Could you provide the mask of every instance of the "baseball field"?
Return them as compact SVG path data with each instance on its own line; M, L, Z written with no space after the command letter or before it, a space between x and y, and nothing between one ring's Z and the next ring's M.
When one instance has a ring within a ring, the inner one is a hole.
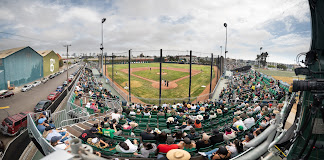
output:
M140 102L153 104L157 104L159 96L159 81L160 77L159 68L160 63L131 63L131 87L132 101L136 102ZM188 96L189 88L189 64L163 63L162 68L162 101L170 103L177 101L185 100ZM199 97L198 101L204 100L209 98L205 94L209 94L210 74L210 66L206 65L194 65L193 63L192 68L191 93L191 97ZM112 73L112 65L107 65L106 77L112 78L112 74L114 74L114 83L124 92L128 94L128 89L129 85L128 78L128 64L114 64L114 73ZM216 85L217 79L217 68L213 66L212 83L212 91ZM191 101L198 100L196 99L192 99Z

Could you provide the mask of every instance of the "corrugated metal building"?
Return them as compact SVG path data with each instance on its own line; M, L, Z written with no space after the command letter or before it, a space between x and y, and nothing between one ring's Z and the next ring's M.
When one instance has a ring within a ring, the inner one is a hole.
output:
M27 47L23 47L10 49L2 51L0 51L0 90L5 89L7 89L9 83L18 86L34 81L43 77L43 57L30 47L28 45Z
M46 76L47 76L58 71L59 71L59 58L57 54L52 50L48 50L44 51L38 51L38 52L43 58L43 75Z

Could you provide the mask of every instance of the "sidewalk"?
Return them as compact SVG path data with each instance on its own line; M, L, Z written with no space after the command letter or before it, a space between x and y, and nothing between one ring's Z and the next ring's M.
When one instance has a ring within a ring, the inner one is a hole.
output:
M217 99L218 101L219 97L219 96L223 88L226 88L227 86L226 82L228 82L228 80L223 78L222 76L221 79L222 80L220 80L215 92L211 100L213 100Z

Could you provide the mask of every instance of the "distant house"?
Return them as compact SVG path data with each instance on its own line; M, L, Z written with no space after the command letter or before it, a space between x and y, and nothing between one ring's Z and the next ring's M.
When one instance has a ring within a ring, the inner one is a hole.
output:
M56 72L59 71L59 58L57 54L52 50L47 50L45 51L38 51L38 52L43 58L43 73L44 77Z
M26 47L22 47L16 48L0 51L0 90L7 89L8 85L11 85L20 86L30 82L34 81L43 77L43 57L30 47L28 46Z

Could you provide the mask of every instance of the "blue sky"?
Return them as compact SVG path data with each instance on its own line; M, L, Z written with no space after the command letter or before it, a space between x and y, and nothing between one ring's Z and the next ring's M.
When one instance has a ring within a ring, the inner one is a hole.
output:
M200 56L208 56L212 53L220 55L220 46L222 46L224 56L225 34L224 22L228 23L228 57L242 59L255 59L261 48L269 53L268 61L286 63L293 63L297 54L308 50L310 46L311 30L308 0L257 0L253 1L231 0L219 0L215 1L205 0L117 0L96 1L88 0L83 1L75 0L66 1L62 0L51 1L25 0L1 0L0 5L0 50L23 46L30 46L36 50L53 50L59 53L65 53L64 44L72 44L70 49L72 53L98 53L101 41L101 20L104 16L107 20L104 24L104 44L106 53L126 51L130 49L135 50L180 50L179 52L169 51L165 54L182 54L191 49ZM143 53L150 55L155 54L148 51Z

